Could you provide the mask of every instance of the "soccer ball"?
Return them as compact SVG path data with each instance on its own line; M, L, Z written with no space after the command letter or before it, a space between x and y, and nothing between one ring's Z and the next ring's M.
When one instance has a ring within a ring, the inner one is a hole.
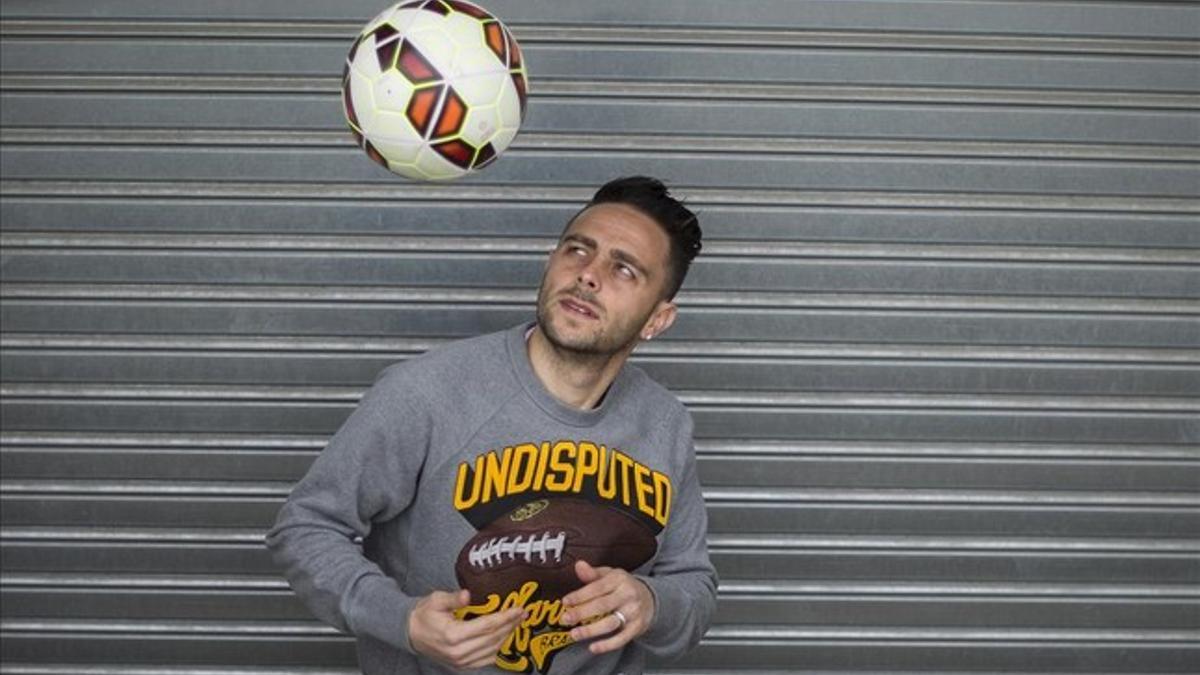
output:
M528 88L525 67L520 48L508 29L486 10L463 0L411 0L389 7L364 27L348 53L342 80L342 98L345 117L356 140L371 159L395 173L418 180L444 180L461 176L490 164L511 144L524 118Z

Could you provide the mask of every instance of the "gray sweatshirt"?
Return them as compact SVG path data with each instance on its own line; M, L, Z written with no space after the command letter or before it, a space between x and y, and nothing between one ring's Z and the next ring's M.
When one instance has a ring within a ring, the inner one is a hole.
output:
M435 590L452 591L460 587L454 568L468 542L497 517L536 500L583 498L626 512L657 532L653 557L631 571L648 584L658 607L652 627L622 652L593 656L584 646L562 639L564 628L555 623L560 610L552 599L524 599L532 615L514 632L487 673L522 672L558 675L641 674L647 653L671 659L694 647L708 628L715 607L717 577L706 550L706 515L696 471L690 415L677 399L634 366L626 364L597 408L583 411L562 404L546 391L534 374L525 348L527 325L454 343L386 369L291 493L266 541L295 591L318 618L356 637L360 664L366 675L452 672L413 653L408 637L408 616L417 599Z

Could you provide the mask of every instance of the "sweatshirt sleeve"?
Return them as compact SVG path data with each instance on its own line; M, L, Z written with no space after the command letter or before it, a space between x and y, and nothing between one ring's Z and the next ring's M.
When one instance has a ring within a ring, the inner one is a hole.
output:
M408 616L417 599L403 593L399 584L363 555L362 541L371 531L372 523L386 521L401 513L413 500L417 481L427 450L425 426L406 403L401 371L394 366L384 372L292 491L265 542L296 593L319 619L351 634L368 636L409 652Z
M685 457L683 470L679 475L669 520L661 541L659 555L647 576L639 577L650 589L655 598L656 608L653 624L637 641L647 651L661 658L672 659L681 656L696 646L708 629L716 607L718 578L707 552L707 514L697 474L690 415L685 412L685 425L677 441Z

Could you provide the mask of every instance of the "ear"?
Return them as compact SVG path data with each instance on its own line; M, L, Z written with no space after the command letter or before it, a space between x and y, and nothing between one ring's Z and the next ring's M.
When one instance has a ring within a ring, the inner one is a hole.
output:
M677 307L672 301L662 300L658 305L640 331L640 338L644 341L654 338L668 330L674 324L677 314Z

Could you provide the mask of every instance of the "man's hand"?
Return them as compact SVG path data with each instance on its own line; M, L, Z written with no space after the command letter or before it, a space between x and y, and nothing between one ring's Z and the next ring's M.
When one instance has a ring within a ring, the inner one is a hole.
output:
M606 635L607 639L596 641L588 646L592 654L600 654L620 649L649 629L653 622L655 609L653 594L645 584L624 570L618 568L594 567L582 560L576 562L575 572L585 586L563 597L563 606L568 609L561 617L562 624L568 626L595 617L590 623L574 628L570 636L578 642Z
M467 621L457 620L453 614L454 610L466 606L470 600L469 591L463 590L454 593L436 591L418 601L409 615L409 639L414 650L458 670L476 669L491 665L504 641L525 617L524 610L518 607Z

